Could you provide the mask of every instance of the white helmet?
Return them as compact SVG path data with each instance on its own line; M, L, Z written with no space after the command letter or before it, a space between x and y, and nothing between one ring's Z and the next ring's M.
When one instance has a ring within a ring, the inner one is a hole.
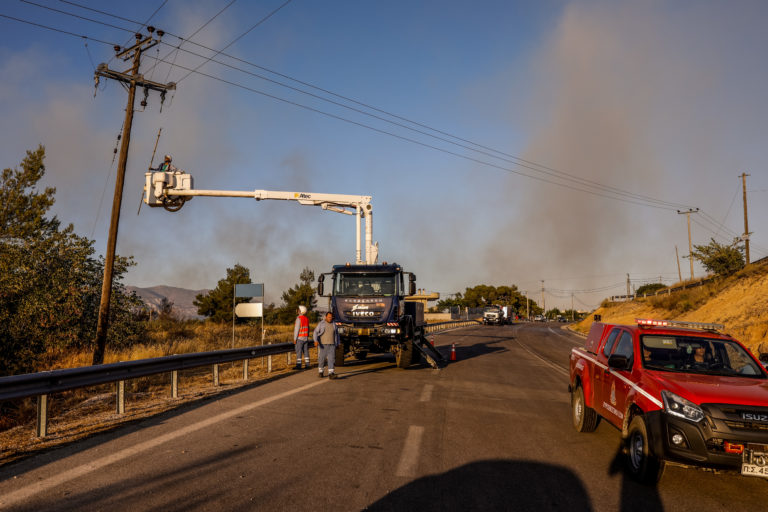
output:
M299 312L303 315L306 314L307 310L306 306L300 305L298 307Z
M166 161L170 161L168 162L172 161L172 159L171 155L166 154L164 157L165 162Z

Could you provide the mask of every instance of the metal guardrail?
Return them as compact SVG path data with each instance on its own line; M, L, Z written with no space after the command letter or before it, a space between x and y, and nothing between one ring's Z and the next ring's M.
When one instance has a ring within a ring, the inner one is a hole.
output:
M126 380L156 374L182 370L291 352L295 349L293 343L276 344L198 353L183 354L140 360L122 362L76 368L64 369L12 376L0 377L0 401L55 393L73 389Z
M208 366L212 366L213 382L215 386L219 385L218 365L230 362L243 361L243 380L248 380L248 363L250 359L294 352L295 347L293 343L280 343L268 345L176 355L147 359L48 371L30 374L0 377L0 401L31 397L37 397L37 413L36 432L38 437L44 437L47 433L47 411L48 395L74 389L116 382L116 412L120 414L125 413L125 380L164 373L171 373L171 397L178 398L178 371ZM433 333L452 328L478 324L472 320L428 324L425 328L425 333ZM271 369L271 358L268 367Z
M462 320L458 321L452 321L430 324L425 325L425 333L429 334L438 332L444 330L453 328L462 327L473 325L478 325L479 322L475 320Z
M171 397L178 397L178 371L212 365L214 385L218 386L219 382L218 364L243 360L243 379L248 380L248 361L253 358L268 356L292 352L295 348L293 343L276 344L207 352L174 355L156 358L50 371L12 376L0 377L0 400L7 400L37 396L37 417L36 432L38 437L44 437L47 432L47 398L49 394L80 388L115 382L117 398L116 403L117 413L125 413L125 380L162 373L171 373Z

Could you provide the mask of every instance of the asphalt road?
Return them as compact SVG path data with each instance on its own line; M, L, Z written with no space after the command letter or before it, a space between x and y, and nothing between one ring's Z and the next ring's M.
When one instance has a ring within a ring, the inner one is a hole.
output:
M458 360L440 371L425 367L397 370L390 355L339 368L339 380L319 379L313 369L137 423L103 435L0 468L0 510L180 510L364 510L600 510L628 510L709 511L766 509L766 480L670 467L657 487L644 487L626 479L618 460L619 432L603 421L593 434L579 434L571 427L567 371L569 350L583 340L551 324L464 328L435 336L436 344L447 354L451 343L456 343Z

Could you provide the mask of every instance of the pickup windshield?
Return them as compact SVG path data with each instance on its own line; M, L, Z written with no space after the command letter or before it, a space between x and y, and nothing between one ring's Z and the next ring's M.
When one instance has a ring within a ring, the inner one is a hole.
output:
M334 287L334 295L339 296L363 297L370 296L393 296L396 292L396 282L395 275L391 274L345 274L341 273L336 276Z
M765 379L765 373L747 352L738 344L732 341L688 336L662 335L643 335L641 341L644 367L650 369L675 372L716 375L736 376Z

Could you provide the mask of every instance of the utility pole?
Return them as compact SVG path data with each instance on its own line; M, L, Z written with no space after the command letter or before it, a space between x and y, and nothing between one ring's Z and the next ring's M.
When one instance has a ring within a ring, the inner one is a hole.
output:
M747 202L746 177L751 175L744 173L741 175L743 187L743 195L744 217L744 230L745 252L746 264L748 265L750 262L750 257L749 232L748 225Z
M543 313L546 319L546 310L544 294L544 280L541 280L542 285L541 289L542 305L543 309Z
M690 263L691 281L694 277L693 260L692 249L691 230L690 213L697 213L700 208L696 208L685 211L676 210L678 214L685 214L687 218L688 235L689 247L689 257Z
M572 291L571 296L571 320L573 323L574 319L574 295Z
M163 100L167 91L176 88L174 83L164 84L148 81L139 72L142 53L158 44L159 40L153 37L154 27L148 27L149 35L135 34L136 42L132 47L125 49L115 45L116 57L124 61L133 60L133 65L129 73L110 70L106 64L100 64L95 73L97 84L100 77L116 80L128 86L128 99L123 130L123 135L118 165L104 269L104 274L95 343L96 347L94 352L92 364L103 364L108 327L115 254L119 220L134 110L134 103L137 87L144 88L145 97L141 105L146 106L146 97L150 89L159 91ZM157 36L162 37L164 31L157 31Z
M627 273L627 279L626 283L627 289L627 300L629 300L631 292L630 291L630 283L631 283L630 279L630 275L631 274Z
M682 282L682 279L680 263L678 249L677 245L675 245L676 257L678 272L679 278L679 282L683 283ZM661 276L660 278L660 283L661 281Z

